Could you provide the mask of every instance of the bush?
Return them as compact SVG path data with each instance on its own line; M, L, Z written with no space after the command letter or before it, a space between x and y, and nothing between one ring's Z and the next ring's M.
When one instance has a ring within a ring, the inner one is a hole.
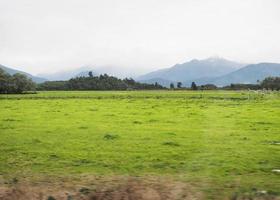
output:
M5 70L0 69L0 93L4 94L17 93L22 93L26 91L35 90L35 83L30 79L26 76L22 74L17 73L13 75L10 75L4 71Z
M268 77L264 79L261 83L261 87L265 89L278 90L280 90L280 77Z

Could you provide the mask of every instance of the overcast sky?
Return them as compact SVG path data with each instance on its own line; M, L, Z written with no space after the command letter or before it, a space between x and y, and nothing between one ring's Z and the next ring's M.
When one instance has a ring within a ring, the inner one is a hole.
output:
M251 63L263 61L280 62L280 0L274 0L0 0L0 63L5 65L36 74L76 68L87 65L101 66L105 65L125 67L132 71L141 72L162 68L187 61L194 58L200 59L215 55L242 62Z

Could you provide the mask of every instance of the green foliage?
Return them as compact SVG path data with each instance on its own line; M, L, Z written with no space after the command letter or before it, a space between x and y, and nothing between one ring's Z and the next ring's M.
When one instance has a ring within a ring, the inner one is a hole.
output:
M79 77L73 78L68 81L49 81L38 85L38 90L131 90L150 89L148 90L155 89L164 89L164 87L163 87L157 83L153 84L149 84L141 83L137 82L132 79L128 79L128 78L122 80L112 76L109 76L106 74L98 76L93 76L92 72L89 72L89 77Z
M271 90L280 90L280 77L266 77L262 82L258 81L258 84L231 84L228 86L223 87L223 89L230 90L249 90L247 89L254 90L258 90L262 89Z
M263 88L258 84L231 84L231 85L223 87L223 89L230 90L249 90L247 89L254 90L258 90Z
M177 88L181 88L182 86L182 82L177 82Z
M197 90L198 89L196 83L194 82L192 82L191 87L192 90Z
M9 84L9 81L8 81L10 78L9 74L5 73L4 70L3 71L0 67L0 93L7 93L8 88Z
M280 90L280 77L268 77L264 79L261 83L262 88L274 90Z
M199 86L199 89L202 90L217 90L218 88L216 85L212 84L207 84Z
M39 84L37 84L37 90L47 90L51 91L56 90L69 90L68 83L68 81L46 81L46 82Z
M30 79L26 76L22 74L17 73L13 75L12 76L4 72L4 70L0 69L0 93L4 94L15 93L21 93L25 91L35 90L35 83Z
M93 72L91 71L88 73L89 77L93 77Z

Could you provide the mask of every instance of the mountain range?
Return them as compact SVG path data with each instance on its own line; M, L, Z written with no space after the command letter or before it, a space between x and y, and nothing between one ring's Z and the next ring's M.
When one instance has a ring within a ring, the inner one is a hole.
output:
M188 62L181 64L177 64L169 68L164 69L155 71L138 77L136 80L140 82L147 83L152 83L157 82L165 86L169 86L170 83L182 82L184 86L190 86L192 82L194 82L199 85L206 84L214 84L218 86L223 86L228 85L232 83L251 83L253 84L258 82L269 76L280 76L280 64L274 63L269 63L249 64L239 63L231 61L221 58L211 58L200 60L192 60Z
M218 86L224 86L233 83L250 83L254 84L269 76L280 76L280 64L276 63L266 63L250 64L240 63L217 57L211 57L211 58L200 60L194 59L188 62L177 64L171 67L154 71L137 77L136 75L131 74L131 77L140 82L145 83L154 83L156 82L164 86L169 87L170 83L182 82L184 86L190 86L193 81L198 85L207 84L214 84ZM87 76L89 71L92 71L94 76L106 73L121 78L125 78L120 75L124 73L124 68L110 66L97 68L89 65L77 69L71 70L50 74L41 74L40 77L32 75L28 73L16 70L0 65L0 67L9 74L20 73L24 74L31 78L35 82L40 83L49 80L67 80L74 77L83 76Z
M280 76L280 64L274 63L260 63L258 64L251 64L244 67L228 74L222 76L211 78L194 80L196 83L200 85L210 83L220 86L230 85L232 83L254 84L255 84L269 76ZM192 83L189 81L184 82L185 85L189 85Z
M189 62L188 62L181 64L177 64L169 68L158 70L141 76L136 79L140 81L143 80L148 80L158 78L167 80L172 81L182 81L192 80L209 77L215 77L224 75L234 71L244 66L244 64L238 63L231 61L226 60L222 58L218 58L212 57L214 58L203 59L205 60L200 60L194 59Z

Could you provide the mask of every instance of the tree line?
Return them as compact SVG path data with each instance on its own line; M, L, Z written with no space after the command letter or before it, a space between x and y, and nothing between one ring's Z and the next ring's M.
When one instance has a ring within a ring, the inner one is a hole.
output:
M138 82L131 78L120 79L106 74L95 76L90 71L87 77L76 77L66 81L47 81L43 83L39 84L35 84L32 80L25 75L17 73L13 75L8 74L4 70L0 69L0 93L4 94L17 93L22 93L27 91L44 90L150 90L167 89L156 82L153 84L142 83ZM223 87L218 87L213 84L198 85L193 81L190 88L183 87L181 82L177 82L176 87L175 87L174 83L171 83L169 89L180 89L203 90L214 90L218 89L233 90L248 90L246 89L256 90L264 89L271 90L280 90L280 77L267 77L262 81L257 84L231 84L227 86Z
M136 82L136 81L131 78L120 79L113 76L110 76L106 74L95 76L90 72L89 73L87 77L82 76L80 77L71 78L70 80L66 81L49 81L39 84L38 83L37 89L40 90L151 90L166 89L166 88L157 83L153 84L149 84Z
M176 88L174 83L170 83L170 89L174 89L178 90L182 89L201 90L215 90L219 89L224 90L259 90L263 89L270 90L274 90L279 91L280 89L280 77L266 77L262 82L258 81L258 84L245 84L239 83L227 85L228 86L219 87L213 84L210 84L198 85L194 82L192 82L190 87L183 87L181 82L178 82L177 81Z

